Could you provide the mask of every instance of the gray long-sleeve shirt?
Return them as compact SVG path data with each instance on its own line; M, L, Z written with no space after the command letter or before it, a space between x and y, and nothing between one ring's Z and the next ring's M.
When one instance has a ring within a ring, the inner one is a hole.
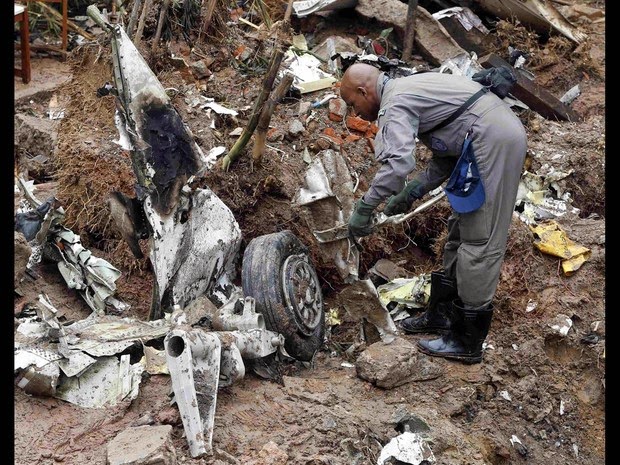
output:
M389 197L401 191L407 181L407 177L416 167L415 153L416 139L419 133L430 129L447 118L475 93L481 89L481 85L467 77L433 72L429 72L393 79L385 79L385 73L379 75L376 86L377 93L382 97L378 117L378 132L375 138L375 158L381 165L364 197L364 202L376 206ZM422 142L434 153L425 171L416 173L415 177L420 183L414 192L417 197L421 197L428 192L442 184L450 175L459 156L467 131L478 117L497 105L508 105L490 91L479 99L454 121L441 129L419 137Z

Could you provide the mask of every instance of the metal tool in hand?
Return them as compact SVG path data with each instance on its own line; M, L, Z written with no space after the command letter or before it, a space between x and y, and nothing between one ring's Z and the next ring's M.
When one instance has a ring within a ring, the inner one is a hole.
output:
M418 213L426 209L436 203L446 195L443 189L439 194L421 204L411 212L388 216L381 212L374 214L372 218L373 227L376 228L390 224L395 225L405 222ZM349 236L348 223L320 231L312 231L318 242L323 243L331 242L348 238Z

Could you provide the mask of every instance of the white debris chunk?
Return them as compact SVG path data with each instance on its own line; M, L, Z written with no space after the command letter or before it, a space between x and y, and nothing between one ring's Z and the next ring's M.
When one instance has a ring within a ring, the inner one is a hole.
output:
M429 465L435 463L435 458L433 453L429 446L426 442L419 434L406 431L400 435L392 439L382 450L376 465L383 465L387 463L392 463L388 460L392 458L398 461L408 464L417 465L424 463Z
M571 328L573 323L571 319L567 316L559 313L551 323L549 323L549 327L555 331L562 336L566 336Z

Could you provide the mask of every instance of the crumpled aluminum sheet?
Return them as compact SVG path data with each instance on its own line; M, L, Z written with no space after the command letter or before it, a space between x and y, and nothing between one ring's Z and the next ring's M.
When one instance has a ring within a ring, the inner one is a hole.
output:
M464 29L468 31L475 27L477 29L484 34L488 34L489 30L484 25L479 17L470 9L466 7L453 7L441 10L432 14L433 18L439 20L445 17L450 17L455 16Z
M519 186L515 203L516 207L521 207L522 211L519 214L519 218L528 225L534 224L538 221L557 218L569 213L579 214L579 209L572 206L572 201L571 194L565 191L563 185L559 181L570 175L574 171L563 172L555 170L553 167L545 166L541 174L525 171L522 176Z
M390 458L394 458L400 462L413 465L421 465L422 463L430 465L436 462L434 455L430 447L426 442L419 434L406 431L394 438L382 449L376 465L383 465L387 463L391 463Z
M310 164L307 169L305 175L305 185L299 189L295 197L294 202L302 206L324 199L336 196L331 189L330 181L326 170L320 157L316 157Z
M316 12L320 11L341 9L354 7L357 3L357 0L299 0L292 3L292 7L294 12L297 17L304 17Z
M332 75L320 69L321 61L317 58L310 54L298 55L289 49L283 61L283 71L281 75L288 70L293 76L293 81L292 86L301 89L301 93L307 92L304 88L304 84L323 81L321 88L329 87L338 80Z
M322 151L316 155L308 167L304 176L304 184L300 187L293 200L294 204L306 207L306 221L311 230L324 230L345 223L353 211L354 205L354 183L346 161L340 153L329 149ZM359 257L359 251L349 239L319 244L326 256L332 257L339 273L345 282L352 282L358 279Z
M43 219L40 228L31 244L33 252L29 260L28 267L32 266L40 260L45 248L52 250L59 270L69 288L76 289L82 296L93 311L103 312L111 309L117 312L122 312L130 307L126 304L117 299L112 297L116 290L115 282L122 273L104 259L93 256L91 252L82 246L80 236L62 225L64 218L64 211L62 207L56 207L52 206ZM33 209L42 204L33 194L31 188L22 178L18 178L17 183Z
M74 323L64 328L68 338L74 337L69 343L70 349L78 349L95 357L110 356L121 352L138 341L144 342L164 336L170 329L170 322L166 320L159 320L148 322L139 321L128 318L120 318L112 316L98 316L93 314L88 318Z
M16 371L32 366L42 368L48 364L62 359L62 356L56 352L44 349L34 346L16 346L14 349L14 370Z
M145 210L147 218L154 230L150 255L153 266L160 298L170 292L172 302L183 307L202 294L212 292L217 286L220 280L227 275L232 278L236 273L235 262L241 243L241 230L232 212L215 193L206 188L196 190L188 194L191 198L191 213L188 220L184 222L179 221L176 215L160 216L153 206L149 196L145 201Z
M130 354L121 355L120 361L115 357L102 357L82 375L68 378L57 387L55 397L85 408L103 408L115 405L124 400L132 400L137 397L144 367L144 363L129 364Z
M412 278L396 278L389 282L377 288L381 302L387 307L392 301L398 303L390 311L390 315L395 322L405 319L411 316L410 309L423 309L427 304L430 297L430 273Z
M85 372L90 367L95 364L97 360L83 352L79 351L66 351L67 358L62 359L57 362L60 368L67 377L79 376Z

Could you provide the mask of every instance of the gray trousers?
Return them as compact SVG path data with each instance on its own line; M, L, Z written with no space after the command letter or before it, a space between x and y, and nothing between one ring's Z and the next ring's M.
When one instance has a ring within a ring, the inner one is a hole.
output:
M527 147L526 132L517 116L507 107L496 107L476 120L472 127L472 144L476 161L484 187L486 196L485 203L476 211L465 214L452 213L448 221L448 235L444 250L443 264L446 276L456 277L459 298L467 308L478 308L490 304L496 290L505 253L506 245Z

